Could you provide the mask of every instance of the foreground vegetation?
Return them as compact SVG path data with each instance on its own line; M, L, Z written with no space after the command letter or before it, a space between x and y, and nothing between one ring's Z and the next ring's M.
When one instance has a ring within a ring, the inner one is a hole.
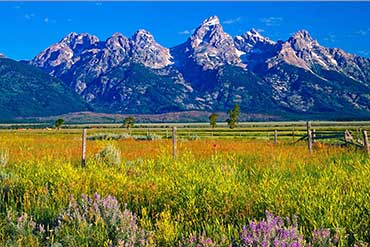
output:
M87 168L81 168L80 162L81 142L79 132L67 131L4 131L0 133L0 211L1 215L0 230L0 243L5 246L228 246L232 243L236 246L263 246L263 241L268 241L269 246L342 246L365 245L370 243L370 185L368 181L370 174L370 159L365 153L356 150L316 144L314 154L309 156L305 143L293 143L282 141L277 145L263 140L181 140L178 144L178 159L172 160L170 140L99 139L87 141ZM293 235L284 243L279 237L280 232ZM251 238L255 241L248 245L246 241ZM114 159L114 155L119 155L120 160ZM113 159L106 159L108 153ZM292 219L287 223L285 217Z

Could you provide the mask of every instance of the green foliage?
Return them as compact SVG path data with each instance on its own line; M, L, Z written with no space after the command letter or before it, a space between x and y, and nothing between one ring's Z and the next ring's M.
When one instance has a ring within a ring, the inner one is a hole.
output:
M238 104L234 104L234 108L228 111L229 118L226 121L229 127L230 128L232 129L236 127L238 123L238 118L240 114L240 108Z
M183 86L179 84L173 84L173 77L176 74L160 75L154 71L142 65L131 62L130 65L118 66L107 74L105 75L109 78L116 81L113 88L107 88L106 94L116 96L116 98L121 98L120 93L121 92L131 85L136 85L132 89L132 94L126 101L115 100L113 97L109 99L108 98L98 99L92 102L94 106L104 112L115 112L122 111L122 107L127 108L127 112L134 114L139 113L143 114L150 113L150 114L167 112L180 111L184 110L182 104L172 100L178 96L179 90L183 90ZM135 89L140 87L146 88L145 93ZM173 85L170 87L167 85Z
M137 135L131 136L136 140L148 140L150 141L155 140L159 140L163 138L159 135L151 133L148 134L144 135Z
M98 134L94 134L87 137L88 140L124 140L128 139L143 140L158 140L162 139L162 136L152 133L148 133L144 135L130 135L126 133L121 134L101 133L96 133Z
M0 58L0 108L1 110L0 119L13 119L17 117L48 116L87 110L87 104L83 102L80 96L63 84L63 82L32 66L9 59Z
M55 128L59 130L64 123L65 122L64 119L60 118L56 120L55 123Z
M219 116L220 115L216 113L212 113L209 117L210 125L212 128L215 128L217 124L217 120Z
M135 118L133 117L128 117L124 119L122 127L129 129L133 127L135 123Z
M126 133L121 134L103 133L95 133L97 134L89 135L87 138L87 140L123 140L133 138L133 137Z

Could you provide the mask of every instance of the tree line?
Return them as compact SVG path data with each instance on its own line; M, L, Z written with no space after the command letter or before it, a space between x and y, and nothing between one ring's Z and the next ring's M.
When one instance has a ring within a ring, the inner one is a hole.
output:
M230 128L232 129L236 127L239 121L240 110L240 106L238 104L234 104L234 107L227 112L228 116L227 120L226 118L226 122ZM125 118L121 127L125 128L129 130L134 126L136 120L134 117L130 116ZM217 126L217 121L220 115L216 113L212 113L209 117L209 122L211 127L214 128ZM55 127L56 129L60 129L62 125L63 125L65 121L63 121L65 120L60 118L55 121Z

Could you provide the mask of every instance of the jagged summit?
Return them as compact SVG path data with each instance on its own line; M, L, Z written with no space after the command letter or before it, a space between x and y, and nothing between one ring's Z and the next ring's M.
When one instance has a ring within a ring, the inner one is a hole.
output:
M59 43L64 43L68 45L72 48L74 48L78 45L83 45L83 44L87 45L91 45L95 44L99 42L99 38L97 36L89 34L90 33L81 33L79 34L75 32L71 32L60 41Z
M228 64L241 65L240 55L242 53L236 49L232 37L224 31L219 19L217 16L212 16L201 23L200 25L189 38L186 43L182 44L177 48L173 49L174 56L182 57L183 61L179 63L188 63L184 60L193 61L205 70L218 68L219 67ZM179 53L184 54L185 56L177 54Z
M152 34L148 31L144 29L140 29L136 31L132 37L132 40L137 41L141 39L147 39L147 40L149 39L150 41L154 41L154 38Z
M314 40L308 31L304 29L300 30L293 34L291 38L294 39L301 39L305 40L309 42L314 41Z
M256 48L256 46L259 46L258 49L264 49L260 46L266 46L273 45L276 43L268 38L261 35L257 30L253 29L252 29L241 35L239 35L234 38L234 42L235 42L237 48L245 52L249 52Z
M170 54L169 49L162 46L156 42L153 35L149 32L143 29L139 29L131 38L131 52L133 59L137 62L154 69L164 68L165 67L172 63L171 58L172 58Z
M115 34L114 32L110 38L116 38L123 37L127 38L120 32L115 32Z
M74 39L78 36L78 33L74 32L71 32L67 34L60 42L69 42Z
M112 49L122 49L127 50L129 46L129 39L119 32L115 32L112 36L107 39L105 43L105 46Z
M257 62L261 62L273 52L276 43L268 38L263 36L255 29L250 29L252 30L248 31L241 35L236 36L234 39L235 47L239 50L244 53L241 57L242 61L249 67L253 67Z
M307 30L300 30L292 35L288 40L287 42L288 42L292 45L295 50L298 50L311 49L316 46L319 46L318 42L312 38L312 37Z
M260 39L264 39L266 38L262 36L256 29L252 28L252 29L246 32L245 35L252 36L250 37L255 37Z
M224 32L219 20L218 17L214 16L205 20L196 28L194 32L188 39L192 41L192 46L197 46L204 42L211 42L216 40L214 39L227 38L226 36L230 36Z
M220 21L218 16L212 16L204 20L201 24L201 26L209 26L220 25Z
M265 37L258 32L257 30L252 28L251 30L246 32L243 36L247 38L252 41L257 42L264 42L272 44L276 43L275 42L266 37Z

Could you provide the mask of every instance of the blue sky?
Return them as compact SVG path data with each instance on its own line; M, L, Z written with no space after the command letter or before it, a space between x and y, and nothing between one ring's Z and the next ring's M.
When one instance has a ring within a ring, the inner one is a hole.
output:
M11 58L19 60L32 58L45 48L61 39L70 32L88 32L96 35L103 41L115 32L120 32L127 36L131 36L137 29L144 28L151 32L159 43L165 46L170 47L183 42L189 37L193 29L197 27L202 20L212 15L219 16L226 32L234 36L247 31L252 28L259 30L261 34L275 40L281 39L285 40L293 33L301 29L307 29L315 39L325 46L342 48L346 51L370 58L370 2L0 2L0 52Z

